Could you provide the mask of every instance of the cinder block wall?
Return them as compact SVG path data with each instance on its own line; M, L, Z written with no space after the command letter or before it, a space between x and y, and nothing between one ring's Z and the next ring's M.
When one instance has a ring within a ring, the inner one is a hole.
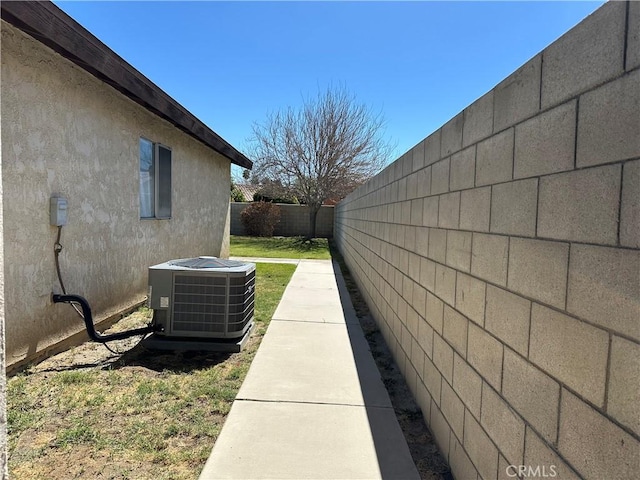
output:
M309 211L306 206L289 204L276 204L280 210L280 220L275 229L274 235L289 237L307 235L309 226ZM317 216L316 223L316 237L321 238L333 237L334 211L334 206L322 206ZM241 212L252 203L237 203L231 202L231 235L245 235L244 227L241 221Z
M336 206L335 238L422 410L423 414L457 479L513 479L516 466L525 465L525 477L544 476L565 479L637 479L640 466L640 2L612 2L605 5Z

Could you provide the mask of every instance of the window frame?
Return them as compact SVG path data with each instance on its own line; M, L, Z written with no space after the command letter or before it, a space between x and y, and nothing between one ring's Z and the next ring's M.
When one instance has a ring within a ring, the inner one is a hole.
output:
M138 165L139 181L139 218L142 220L168 220L172 218L172 207L173 185L172 173L173 153L171 147L158 142L154 142L140 135L138 144L139 146L139 161ZM153 195L153 200L151 204L153 210L152 215L148 216L143 216L143 200L142 176L141 161L142 163L141 147L143 141L151 145L151 151L152 173L153 177L152 181L153 191L146 194ZM168 151L168 160L166 155Z
M172 149L169 147L160 143L154 143L154 162L155 176L154 180L155 184L155 198L154 213L156 219L171 219L172 209ZM169 153L168 162L169 160L168 179L169 184L168 191L163 193L164 187L161 182L166 182L166 176L163 172L167 171L165 166L161 166L162 161L161 156L161 148ZM165 215L158 213L166 208L167 199L168 201L168 214ZM167 194L169 198L162 198L166 196ZM165 177L163 178L163 173Z

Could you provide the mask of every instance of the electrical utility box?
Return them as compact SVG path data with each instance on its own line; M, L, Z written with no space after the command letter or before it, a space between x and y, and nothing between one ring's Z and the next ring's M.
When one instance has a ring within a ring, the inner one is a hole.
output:
M50 199L50 224L53 226L65 226L67 223L67 201L65 197L52 196Z

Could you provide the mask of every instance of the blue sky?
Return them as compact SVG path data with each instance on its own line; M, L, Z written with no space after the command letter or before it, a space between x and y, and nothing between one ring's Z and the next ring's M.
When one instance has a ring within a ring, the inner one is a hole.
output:
M604 1L477 2L221 2L115 1L111 2L55 1L56 4L235 147L244 151L254 122L262 122L268 112L301 104L303 98L331 85L342 85L375 112L382 112L386 122L385 137L397 145L394 158L411 148L599 7Z

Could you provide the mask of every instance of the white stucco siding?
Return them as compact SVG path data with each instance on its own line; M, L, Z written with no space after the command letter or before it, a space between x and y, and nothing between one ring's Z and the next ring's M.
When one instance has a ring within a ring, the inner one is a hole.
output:
M230 161L151 113L38 42L2 21L2 159L4 199L5 296L7 365L14 364L81 330L83 325L69 306L51 304L51 291L60 291L55 272L53 250L57 229L49 225L49 198L56 193L68 199L68 225L63 228L61 264L67 291L85 296L91 303L96 321L143 299L147 289L147 267L173 258L201 255L227 256L229 244L229 199ZM172 149L172 218L168 220L144 220L139 217L139 137L168 146Z
M4 289L4 251L2 242L0 240L0 479L8 478L7 437L6 397L6 376L4 372L6 367L5 356L5 316L4 312L5 308ZM2 208L3 202L2 189L2 163L0 159L0 239L2 238L3 228L3 217Z

